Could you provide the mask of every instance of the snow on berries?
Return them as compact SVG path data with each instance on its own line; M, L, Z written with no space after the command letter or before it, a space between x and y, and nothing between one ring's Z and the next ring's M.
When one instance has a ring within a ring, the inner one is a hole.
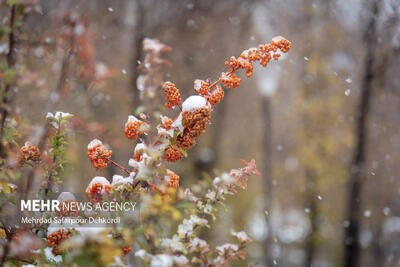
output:
M54 232L49 235L48 234L47 240L48 244L53 247L52 251L55 255L59 255L60 253L58 246L61 242L71 237L71 232L67 231L69 230L60 229L60 230Z
M166 136L172 138L174 134L173 122L172 119L169 118L161 115L160 117L161 119L161 125L160 123L157 127L157 132L159 136Z
M174 83L169 82L165 82L163 86L164 91L166 99L166 103L165 106L169 108L172 108L176 106L180 106L181 104L181 98L179 90L176 87Z
M70 238L72 234L70 229L76 228L75 227L75 225L69 224L64 225L59 223L51 223L47 229L47 240L48 244L52 247L52 252L56 255L62 254L61 253L59 249L59 244L63 241Z
M170 162L174 162L183 158L184 156L182 149L175 145L171 145L164 151L163 158L164 159Z
M196 79L194 83L194 88L197 94L202 95L200 96L205 96L209 94L210 90L209 83L202 80Z
M150 149L147 145L143 143L140 143L135 146L133 158L129 159L128 165L134 168L135 172L135 176L137 179L144 178L148 178L150 177L152 173L150 167L152 166L153 160L152 155L151 157Z
M111 187L115 190L119 191L123 190L125 186L132 186L133 182L133 178L132 176L124 177L120 175L114 175L112 180Z
M111 185L109 181L104 177L103 177L98 176L93 178L87 187L85 191L87 196L90 201L95 202L101 202L103 198L103 196L109 193L111 189Z
M96 139L94 139L89 143L88 148L88 153L87 153L93 167L99 170L103 169L103 168L107 167L108 164L110 160L112 153L112 151L106 148L100 140Z
M183 102L182 107L182 111L194 112L195 111L203 107L207 106L207 102L205 98L201 96L197 95L194 95L189 97Z
M24 146L20 148L20 156L22 161L29 161L36 162L40 161L41 157L41 155L38 147L34 145L29 142L25 142Z
M129 118L125 124L124 133L127 138L133 140L137 140L135 139L140 138L144 135L149 133L149 125L145 122L136 118L136 117L131 115L127 117Z

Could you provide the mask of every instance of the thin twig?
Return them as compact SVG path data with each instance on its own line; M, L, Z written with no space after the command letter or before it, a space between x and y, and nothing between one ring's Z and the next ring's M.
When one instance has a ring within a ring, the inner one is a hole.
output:
M114 161L110 159L110 162L116 166L117 167L124 171L128 174L130 175L131 173L130 171Z

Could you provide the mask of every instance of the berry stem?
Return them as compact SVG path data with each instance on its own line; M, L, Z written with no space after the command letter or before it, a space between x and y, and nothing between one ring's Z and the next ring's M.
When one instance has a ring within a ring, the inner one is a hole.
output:
M211 89L217 85L217 84L221 82L222 79L220 78L217 80L208 87ZM232 69L230 69L225 73L229 76L235 72L237 70Z
M221 80L221 78L220 78L217 80L209 86L210 89L216 86Z
M124 171L128 174L130 175L131 172L127 169L120 165L114 161L110 159L110 162L116 166L117 167Z

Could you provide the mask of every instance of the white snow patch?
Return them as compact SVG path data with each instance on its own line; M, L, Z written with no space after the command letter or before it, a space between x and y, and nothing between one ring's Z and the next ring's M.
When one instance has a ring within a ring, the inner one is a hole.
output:
M147 159L149 159L144 157L145 153L143 155L144 158L140 161L137 161L131 158L128 163L128 165L132 167L137 169L136 179L137 178L144 178L149 177L150 174L151 176L152 170L147 167L146 163L148 164L152 163L147 160Z
M185 111L193 112L202 107L207 106L207 101L204 97L196 95L192 96L191 96L184 101L182 105L182 110Z
M93 139L88 145L88 149L90 149L100 144L101 146L102 144L102 142L101 141L97 139Z
M239 247L235 244L230 244L229 243L219 246L217 246L216 249L219 255L224 255L226 251L238 251Z
M131 115L129 115L128 118L127 123L126 121L125 126L129 123L132 122L139 121L135 116Z
M276 36L272 38L273 43L274 42L278 42L285 39L284 37L280 36Z
M101 193L105 193L105 187L106 185L110 185L110 182L104 177L97 176L93 178L86 189L86 191L90 188L95 184L101 184L103 186L102 191Z
M182 113L180 113L177 119L172 123L172 127L177 128L178 128L181 133L184 129L182 122Z
M122 189L125 184L132 184L133 182L133 177L131 176L125 177L118 175L114 175L113 177L112 184L110 184L114 187L115 185L117 190Z
M62 261L62 257L61 255L57 255L57 256L52 253L52 248L48 247L47 246L44 250L44 251L46 258L57 263L61 263Z

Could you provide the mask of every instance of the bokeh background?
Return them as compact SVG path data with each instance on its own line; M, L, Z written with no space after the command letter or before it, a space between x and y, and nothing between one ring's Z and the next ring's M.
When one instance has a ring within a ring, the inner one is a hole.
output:
M273 36L282 35L293 43L291 51L277 62L270 63L267 68L257 66L253 78L243 80L239 88L227 90L224 99L214 110L208 132L199 138L199 144L189 151L189 157L169 167L181 176L181 186L188 185L207 175L213 176L241 165L240 159L255 159L262 176L251 178L248 189L229 199L226 211L222 209L213 230L205 234L212 244L228 241L230 229L245 229L255 242L248 249L248 262L260 266L305 266L322 267L345 266L346 244L359 244L361 261L358 266L398 266L400 262L400 168L398 163L400 159L400 79L398 72L400 45L400 3L395 0L257 0L251 1L229 0L130 0L110 1L40 0L25 19L17 42L18 62L25 62L26 72L16 91L11 107L21 117L21 131L33 140L40 137L48 107L57 101L57 109L74 114L67 155L69 163L63 175L65 182L60 190L83 192L91 179L100 174L110 179L118 170L109 168L99 173L92 168L86 155L88 141L98 137L111 147L116 161L126 166L134 145L123 136L123 127L128 115L133 114L140 105L137 79L140 74L136 66L145 57L140 45L144 37L157 39L173 48L165 56L173 65L164 69L164 78L175 83L185 98L193 94L193 80L198 79L216 79L224 68L224 61L248 48L270 41ZM78 37L75 41L83 56L71 63L63 85L61 99L52 99L59 82L64 53L57 47L69 25L65 18L67 13L81 22L73 27ZM358 240L349 240L346 230L351 226L348 214L354 204L360 209L353 222L360 226ZM91 79L83 78L77 70L83 64L92 64L94 73ZM0 19L6 21L9 10L0 10ZM41 181L38 173L35 181Z

